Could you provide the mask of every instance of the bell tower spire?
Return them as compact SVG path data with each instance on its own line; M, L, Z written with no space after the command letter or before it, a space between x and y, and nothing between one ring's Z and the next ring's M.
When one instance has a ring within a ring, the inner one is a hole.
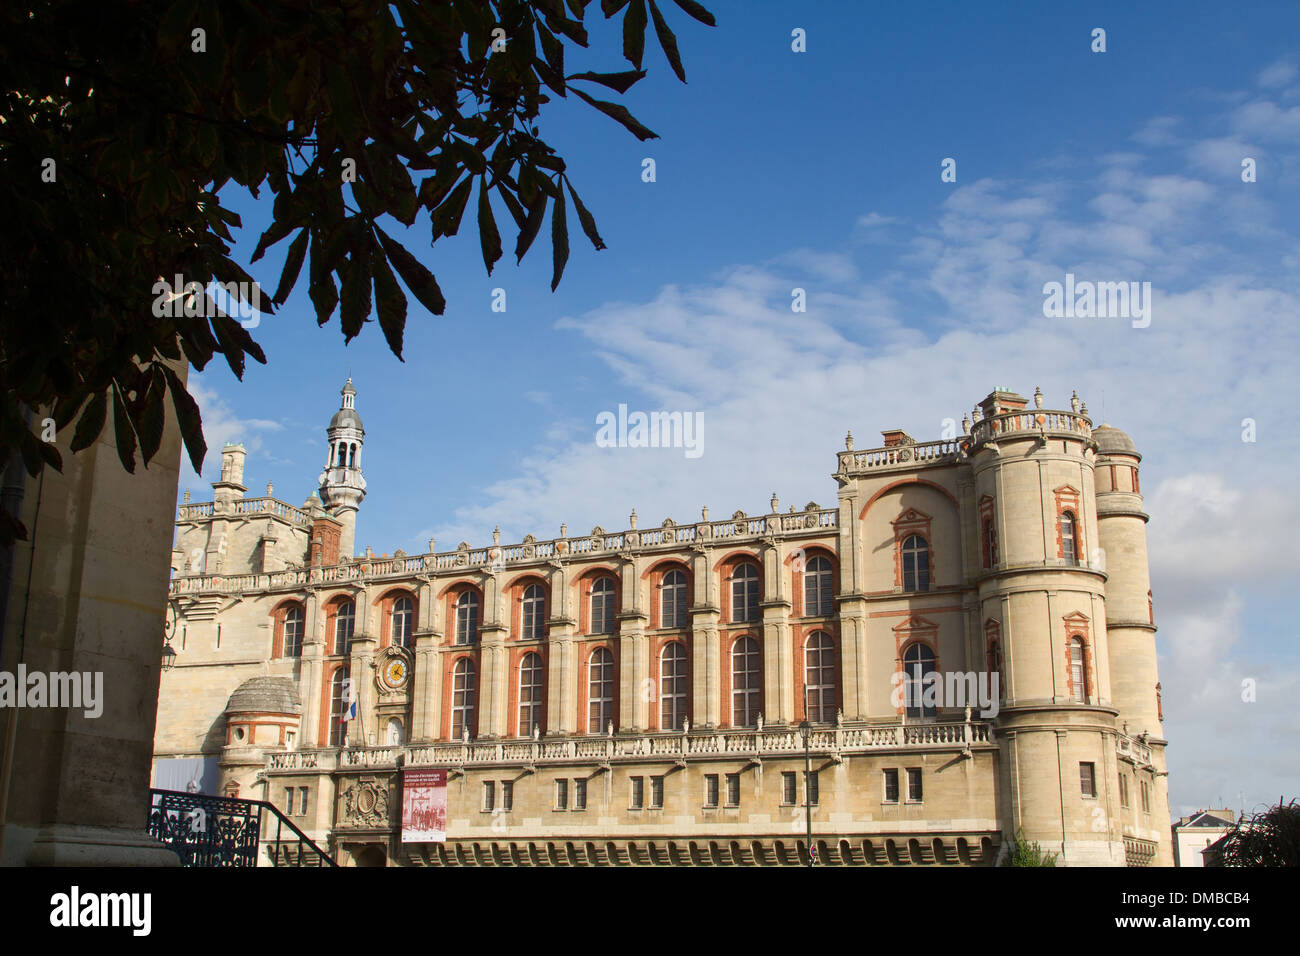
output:
M361 459L364 442L364 429L360 418L355 409L356 390L350 376L341 391L341 406L332 418L327 429L328 455L325 467L318 480L321 502L330 515L339 521L342 526L339 555L351 557L354 551L356 513L366 493L366 483L362 474Z

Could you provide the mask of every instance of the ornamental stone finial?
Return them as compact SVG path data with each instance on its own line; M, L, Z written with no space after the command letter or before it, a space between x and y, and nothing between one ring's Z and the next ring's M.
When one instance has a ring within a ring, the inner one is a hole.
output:
M633 507L629 516L630 529L637 530L637 516L636 509Z
M494 528L493 539L494 545L499 545L500 541L500 533L499 526Z
M567 524L562 522L560 530L560 538L567 538Z
M775 492L773 492L770 500L771 512L776 514L779 510L779 500Z
M267 497L271 497L273 494L273 483L269 479L266 488L266 493Z
M1077 395L1077 390L1072 390L1072 394L1070 402L1071 410L1076 413L1079 413L1080 409L1080 401Z
M974 405L972 411L972 418L973 422L978 422L981 418L981 411L979 405Z
M612 720L607 720L606 733L608 737L613 737L613 725Z
M1041 388L1037 387L1035 388L1034 399L1035 407L1041 409L1043 406L1043 398Z
M436 545L435 538L431 537L428 541L428 553L432 554L436 552Z
M962 421L962 429L964 435L969 435L972 423L968 415L964 414Z
M184 491L183 499L184 503L188 504L191 498L191 494L189 488Z
M761 712L758 712L756 720L756 727L759 732L763 731L764 725L764 718Z
M709 510L707 506L703 506L701 510L702 520L708 521L709 517Z
M690 730L690 722L688 717L683 717L682 726L682 730L683 734L689 734Z
M1080 414L1086 417L1089 415L1088 408L1085 402L1081 404Z
M851 430L847 432L845 440L845 446L846 450L853 450L854 442Z

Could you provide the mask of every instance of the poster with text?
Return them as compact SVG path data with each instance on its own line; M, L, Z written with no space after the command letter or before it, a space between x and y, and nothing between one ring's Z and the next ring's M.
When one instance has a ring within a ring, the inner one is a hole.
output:
M422 770L409 769L404 772L402 815L402 843L433 842L446 842L446 799L447 769Z

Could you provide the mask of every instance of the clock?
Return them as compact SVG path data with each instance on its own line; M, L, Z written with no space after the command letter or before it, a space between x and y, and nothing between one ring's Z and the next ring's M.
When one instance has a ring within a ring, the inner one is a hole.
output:
M393 658L387 663L382 672L385 683L390 687L395 689L401 687L407 679L408 669L406 662L400 658Z

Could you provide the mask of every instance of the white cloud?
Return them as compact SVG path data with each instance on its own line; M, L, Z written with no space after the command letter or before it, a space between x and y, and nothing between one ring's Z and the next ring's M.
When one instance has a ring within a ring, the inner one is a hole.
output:
M1283 86L1292 81L1297 75L1297 68L1294 62L1287 58L1273 63L1261 70L1257 77L1258 86L1269 88Z
M272 420L253 418L240 418L227 401L208 385L202 373L191 373L186 387L199 406L201 412L203 432L207 447L202 476L195 473L187 455L183 456L180 484L184 487L188 482L216 481L220 474L222 446L229 442L242 443L248 452L245 474L249 474L248 464L260 454L269 461L277 460L272 456L264 453L265 445L262 437L267 433L280 431L283 427L280 423Z

